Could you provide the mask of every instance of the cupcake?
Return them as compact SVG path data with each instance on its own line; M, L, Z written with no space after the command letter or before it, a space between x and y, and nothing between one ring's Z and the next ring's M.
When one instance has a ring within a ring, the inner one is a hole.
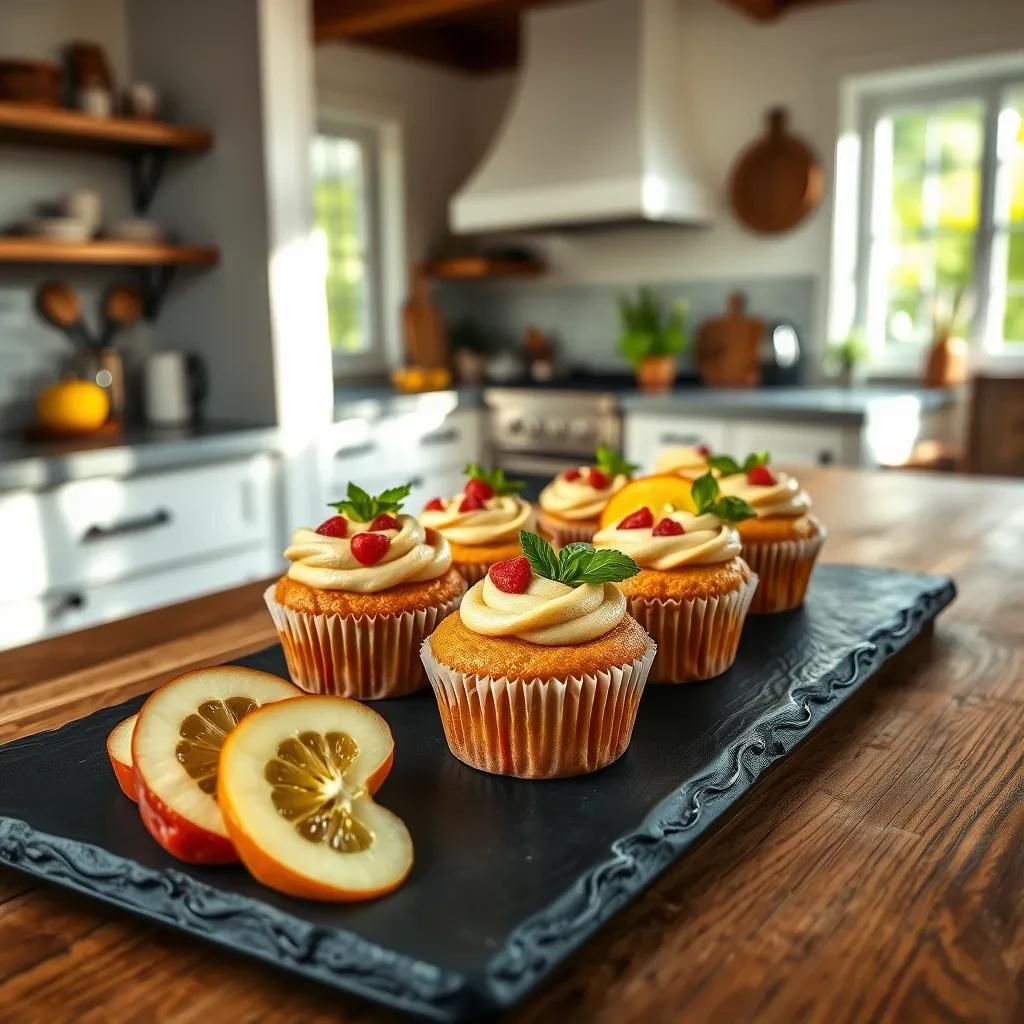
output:
M595 548L620 550L636 562L641 571L621 584L630 613L656 641L658 651L651 673L651 683L683 683L710 678L727 670L735 659L744 620L757 586L757 576L741 556L741 538L734 523L754 516L754 511L738 497L721 497L716 480L709 472L693 483L690 493L697 513L681 511L668 504L654 511L648 506L640 507L619 522L598 532L594 539Z
M796 478L770 467L768 453L753 453L741 465L729 456L714 456L710 462L721 475L719 482L723 494L738 497L750 504L757 516L739 525L743 557L761 578L751 609L753 613L781 612L799 607L803 602L813 568L826 536L826 529L811 512L811 500Z
M518 540L520 531L536 529L536 516L533 506L517 495L525 485L522 481L506 479L503 469L488 470L474 463L467 466L464 472L468 478L462 494L449 498L436 497L427 503L420 517L423 525L439 532L450 544L454 566L470 584L483 578L491 564L523 555Z
M599 527L600 514L611 497L626 484L637 467L625 460L610 448L602 446L597 449L593 465L568 468L543 488L539 498L540 511L538 517L541 528L551 538L556 549L574 542L589 542Z
M520 540L525 555L492 566L486 577L469 588L460 610L446 618L423 644L422 657L434 689L447 741L454 756L468 765L492 773L533 779L563 777L597 771L616 760L628 747L640 699L656 649L649 636L627 612L625 596L616 584L637 572L637 565L618 551L596 551L587 544L571 544L558 553L538 535L524 532Z
M654 474L677 474L693 481L708 471L708 461L712 451L708 446L701 444L672 447L663 449L656 458L654 466Z
M279 634L293 681L309 692L367 699L399 696L423 688L428 683L417 655L421 642L443 618L457 608L465 589L465 581L453 567L450 546L442 536L399 511L411 485L393 488L373 497L350 482L346 500L334 503L337 513L314 529L298 528L284 554L291 563L287 573L263 594Z

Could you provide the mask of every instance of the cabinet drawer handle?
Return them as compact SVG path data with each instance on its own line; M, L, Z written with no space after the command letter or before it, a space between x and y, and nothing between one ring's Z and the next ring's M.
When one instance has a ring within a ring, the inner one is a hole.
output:
M426 446L455 442L460 438L460 431L454 427L448 429L435 431L424 435L419 439L419 445Z
M85 595L77 590L58 595L47 610L47 616L50 621L59 621L67 612L83 608L86 603Z
M367 442L363 444L339 449L335 452L334 457L337 460L357 457L370 454L376 451L376 444L372 442Z
M114 523L109 526L94 525L88 528L82 538L83 542L90 543L121 535L146 531L168 524L171 520L171 513L166 509L159 509L150 514L126 519Z
M818 454L818 464L824 466L832 465L835 461L835 456L833 451L825 449L820 451Z
M661 435L659 440L661 444L668 444L691 445L701 443L702 439L699 435L691 434L673 433L669 432Z

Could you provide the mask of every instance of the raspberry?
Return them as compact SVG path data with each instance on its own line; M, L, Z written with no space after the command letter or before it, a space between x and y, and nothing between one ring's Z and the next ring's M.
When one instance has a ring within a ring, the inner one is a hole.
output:
M424 542L432 546L436 544L438 536L437 532L434 528L426 527L424 529Z
M347 523L344 517L337 515L328 519L319 525L316 529L316 533L322 535L335 538L344 538L347 534Z
M649 507L644 506L624 518L617 526L618 529L641 529L653 527L653 515Z
M391 540L379 533L368 532L358 534L351 539L351 549L353 556L361 565L370 566L379 562L389 550Z
M477 510L484 507L484 500L473 494L467 493L459 504L458 509L461 512L465 512Z
M582 476L581 471L577 468L570 468L564 472L563 477L566 481L571 482L578 480Z
M382 514L375 518L371 523L369 527L370 531L400 530L400 524L394 517L388 514Z
M480 500L481 502L494 496L494 491L490 484L480 479L472 478L466 484L464 488L465 495L474 497Z
M532 572L529 562L525 556L515 558L495 563L488 569L488 575L496 587L505 593L518 594L525 593L532 577Z
M696 451L702 456L706 458L712 454L711 449L708 445L704 444L696 445Z
M444 502L440 497L436 497L427 502L423 510L431 510L444 511Z
M654 528L652 532L654 536L677 536L685 533L683 526L675 520L667 517L661 520Z
M588 469L587 480L589 485L595 489L604 489L609 486L610 480L607 474L600 470L595 468Z
M752 485L771 486L776 484L777 480L769 467L765 465L760 465L752 468L747 474L747 482Z

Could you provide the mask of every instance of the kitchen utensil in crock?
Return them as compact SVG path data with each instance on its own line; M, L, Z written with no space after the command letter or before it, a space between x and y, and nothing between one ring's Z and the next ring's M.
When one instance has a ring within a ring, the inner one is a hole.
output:
M104 327L100 343L102 347L109 346L116 333L137 323L142 318L144 302L141 291L135 285L113 285L105 292L102 307Z
M36 291L36 309L41 317L64 333L77 348L87 349L92 348L95 342L84 320L80 301L74 289L65 282L44 282Z

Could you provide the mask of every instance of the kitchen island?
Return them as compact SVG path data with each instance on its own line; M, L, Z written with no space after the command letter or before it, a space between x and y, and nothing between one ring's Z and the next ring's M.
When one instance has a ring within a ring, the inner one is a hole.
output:
M950 574L958 582L959 599L940 616L933 634L914 642L767 779L697 847L586 946L510 1019L518 1021L807 1020L1019 1020L1020 965L1024 959L1024 861L1024 810L1020 798L1021 752L1024 747L1024 484L908 473L871 473L830 468L799 471L830 531L823 559ZM0 998L5 1020L172 1019L397 1021L401 1016L311 985L6 870L0 873ZM0 654L0 735L6 740L57 725L151 688L178 670L237 656L274 640L258 584Z

